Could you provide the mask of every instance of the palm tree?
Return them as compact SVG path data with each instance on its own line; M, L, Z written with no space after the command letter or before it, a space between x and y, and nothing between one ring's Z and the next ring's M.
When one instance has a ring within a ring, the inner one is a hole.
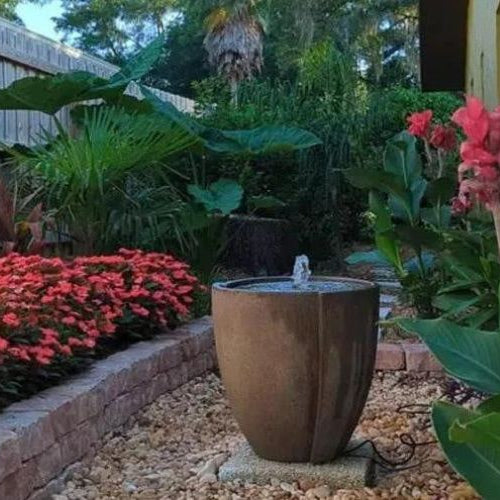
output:
M258 0L232 0L234 1L219 6L210 13L206 19L206 26L207 32L204 42L204 46L208 53L210 65L217 69L218 73L226 78L230 85L233 102L237 104L237 96L238 86L241 81L251 78L254 74L260 72L263 65L263 39L265 31L265 24L257 9Z

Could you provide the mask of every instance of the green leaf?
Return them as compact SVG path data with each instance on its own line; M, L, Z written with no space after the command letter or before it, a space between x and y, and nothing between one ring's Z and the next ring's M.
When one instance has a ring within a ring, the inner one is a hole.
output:
M472 288L479 285L484 285L485 281L482 279L476 280L472 280L466 279L457 281L446 287L443 287L439 292L440 294L444 294L452 292L463 291L468 291Z
M442 248L443 242L441 236L438 232L425 228L406 225L399 225L395 228L396 233L403 242L408 244L419 252L421 248L427 248L438 251Z
M451 223L451 218L452 214L451 209L447 204L438 208L423 208L421 211L421 217L423 221L430 225L441 228L448 228Z
M248 205L251 210L267 209L280 208L286 206L284 202L273 196L267 195L259 195L257 196L253 196L248 199Z
M375 231L378 233L382 233L393 229L393 225L389 211L384 201L380 195L374 191L370 191L369 196L369 206L370 210L375 216Z
M257 155L306 149L321 144L320 139L310 132L297 128L277 126L267 126L254 129L237 131L226 131L205 127L190 116L177 110L172 104L161 100L145 87L141 86L141 91L154 110L168 120L174 121L177 125L181 126L194 135L198 136L205 147L217 153L237 155L242 154L253 154Z
M105 84L106 80L87 72L75 72L43 77L28 77L15 81L7 88L0 90L0 110L13 110L17 109L39 111L52 115L59 111L64 106L75 102L82 101L90 89Z
M465 423L472 421L477 417L477 413L469 410L446 403L440 402L434 404L432 412L432 418L435 431L439 441L450 463L456 471L468 481L485 500L496 500L498 496L498 490L500 482L500 450L496 448L468 443L455 443L450 438L450 428L458 421Z
M228 215L240 206L243 196L243 188L237 182L227 179L221 179L216 182L211 184L208 189L204 189L196 185L188 185L188 191L198 203L202 204L209 213L219 212L224 215Z
M305 130L297 128L280 126L264 126L255 129L236 131L219 131L222 136L227 140L219 143L209 143L209 147L216 152L235 155L242 154L247 154L258 155L293 151L310 148L321 144L321 140L314 134Z
M455 421L450 428L449 435L451 440L457 443L467 443L480 446L496 448L500 453L500 413L491 413L482 415L475 419L465 422L459 420Z
M420 213L420 209L421 205L425 192L427 188L427 181L422 178L418 178L413 181L411 188L412 210L412 214L414 218L418 217Z
M350 183L358 188L363 189L377 190L397 197L404 205L406 210L409 212L411 211L411 203L409 195L401 181L398 177L390 173L374 169L356 168L353 168L344 170L344 174Z
M448 203L452 199L455 194L456 190L456 181L453 179L445 177L441 177L441 178L433 180L429 182L427 187L426 196L430 203L434 205L443 205Z
M139 80L150 71L152 67L162 54L165 44L165 37L161 35L140 51L133 57L116 73L109 79L109 87L126 87L130 82Z
M471 259L467 259L465 254L458 259L454 256L443 255L442 260L449 272L462 280L477 283L483 283L486 281L484 276L482 274L482 270L479 259L479 256L471 253L466 255Z
M443 294L436 297L433 302L434 306L450 315L455 315L466 311L471 307L479 303L482 299L481 297L471 293L460 294L456 293L455 294L449 293L451 294Z
M500 395L497 395L481 403L475 410L482 414L487 414L495 412L496 413L500 413Z
M390 260L387 259L381 252L377 250L365 252L355 252L348 256L345 260L347 264L352 265L362 264L383 265L391 264Z
M484 331L460 326L446 320L419 320L406 318L396 319L399 326L408 332L418 334L441 363L449 374L476 389L491 394L500 393L500 333Z
M474 328L480 328L495 318L496 320L498 315L498 310L493 308L488 309L480 310L478 312L473 314L469 314L466 319L466 323L469 327Z
M402 179L404 186L409 190L413 184L422 174L422 164L416 148L416 138L407 132L402 132L389 141L386 148L384 158L384 167L385 171L394 174Z
M404 271L401 256L401 251L398 240L393 233L393 226L390 214L382 198L378 193L371 191L369 197L369 206L375 217L375 243L379 254L394 267L398 274L402 275Z
M388 233L383 234L375 234L375 243L378 250L393 266L400 277L404 272L403 265L401 257L401 250L398 242L395 238L391 236L387 236Z

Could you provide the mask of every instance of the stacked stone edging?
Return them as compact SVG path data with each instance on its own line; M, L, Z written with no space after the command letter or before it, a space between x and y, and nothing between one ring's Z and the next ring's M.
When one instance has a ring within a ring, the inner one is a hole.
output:
M72 378L63 384L45 391L36 396L8 407L0 416L0 500L43 500L56 493L61 484L61 477L76 465L92 458L100 447L104 436L109 433L118 430L137 412L163 394L216 367L216 359L212 324L210 318L203 318L148 342L141 342L104 360L96 362L88 371Z
M444 371L442 366L426 346L421 343L414 343L404 342L402 343L381 343L378 345L376 362L376 370L385 371L407 371L411 373L426 372L442 373Z

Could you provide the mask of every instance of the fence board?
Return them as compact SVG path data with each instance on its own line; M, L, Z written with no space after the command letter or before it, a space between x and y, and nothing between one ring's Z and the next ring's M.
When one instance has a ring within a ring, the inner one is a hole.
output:
M0 88L4 88L14 81L27 76L50 74L79 70L87 71L103 77L108 77L117 72L119 68L107 62L68 46L56 42L25 29L0 17ZM40 112L16 111L0 111L0 143L12 145L16 143L31 145L35 144L44 129L55 134L55 125L50 117ZM194 112L194 101L156 89L151 89L158 97L175 105L179 110L190 113ZM64 127L71 131L71 122L69 109L65 108L58 114L58 118ZM127 91L134 95L139 95L138 89L132 87Z

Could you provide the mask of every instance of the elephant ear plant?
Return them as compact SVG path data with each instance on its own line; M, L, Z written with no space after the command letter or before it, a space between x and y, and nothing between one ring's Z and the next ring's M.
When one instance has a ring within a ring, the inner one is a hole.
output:
M356 187L369 190L369 214L375 235L376 251L356 253L347 258L350 264L362 263L379 264L392 266L413 303L421 315L432 316L436 313L431 301L440 286L434 267L435 256L443 247L442 231L450 227L451 209L448 202L455 192L455 181L445 176L444 168L446 156L455 145L449 130L438 124L431 133L430 114L419 127L410 126L410 130L401 133L388 142L385 152L383 169L372 169L352 168L345 171L346 178ZM425 139L428 167L424 170L416 138L417 134ZM437 140L436 133L437 127L443 127L449 137L447 141ZM409 247L412 253L411 259L402 258Z
M452 466L469 482L485 500L497 500L500 481L500 330L487 331L464 327L444 319L430 320L397 319L399 326L409 332L417 333L428 346L450 375L470 387L487 395L486 399L475 408L465 408L442 402L435 403L432 412L432 419L437 437ZM480 204L493 216L497 247L500 242L500 173L498 157L500 150L500 108L489 114L479 100L471 97L467 101L467 106L459 110L454 116L455 122L461 126L467 138L461 149L462 163L459 169L460 192L453 205L462 211L470 210L475 205ZM499 251L496 251L496 267L498 268Z
M158 98L152 90L140 84L140 80L163 51L164 39L160 37L143 50L114 75L107 79L84 72L78 72L42 77L30 77L19 80L0 92L0 110L17 109L43 112L51 116L58 129L57 138L45 133L39 139L40 144L31 150L20 151L5 147L13 156L20 172L25 174L28 180L44 187L43 195L51 207L57 207L57 217L62 226L68 228L78 251L87 254L112 250L123 244L123 235L135 233L125 241L154 248L167 237L183 245L191 243L183 240L185 232L181 226L184 202L180 193L173 188L172 176L180 176L170 168L173 158L194 151L210 150L220 154L264 154L269 152L307 149L321 143L314 134L297 128L269 126L251 130L228 131L205 127L194 118L177 110L173 105ZM65 130L55 116L63 107L71 104L77 133ZM125 92L131 88L141 97L137 98ZM86 104L98 100L99 104Z

